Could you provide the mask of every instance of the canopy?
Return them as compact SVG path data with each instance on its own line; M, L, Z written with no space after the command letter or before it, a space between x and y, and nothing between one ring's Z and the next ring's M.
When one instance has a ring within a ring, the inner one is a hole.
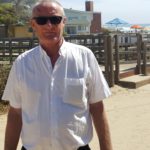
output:
M112 20L106 23L106 24L115 25L117 28L118 25L129 24L127 22L118 18L116 18Z
M139 25L132 25L131 28L136 29L142 29L143 27Z

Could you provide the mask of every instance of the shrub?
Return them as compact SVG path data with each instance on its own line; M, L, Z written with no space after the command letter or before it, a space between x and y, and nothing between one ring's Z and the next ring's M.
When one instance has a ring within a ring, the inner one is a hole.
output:
M0 64L0 100L1 102L2 95L6 84L9 73L11 66L10 64Z
M7 80L11 66L12 65L4 64L0 64L0 115L7 113L9 108L9 102L7 101L3 101L1 100L3 93Z

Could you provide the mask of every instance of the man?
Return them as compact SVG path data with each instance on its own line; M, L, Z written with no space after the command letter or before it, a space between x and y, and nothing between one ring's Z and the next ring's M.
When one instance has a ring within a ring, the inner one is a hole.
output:
M112 150L109 129L104 106L102 100L110 95L110 91L94 56L92 52L88 48L66 42L65 41L62 35L66 19L63 8L57 1L51 0L47 0L45 1L41 1L36 4L33 9L32 14L31 24L39 39L39 46L36 47L20 55L14 63L9 76L3 97L3 99L10 101L10 108L8 116L5 139L5 150L16 150L20 135L21 134L22 143L23 145L22 149L31 150L90 150L88 144L92 138L92 118L96 129L99 140L101 150Z

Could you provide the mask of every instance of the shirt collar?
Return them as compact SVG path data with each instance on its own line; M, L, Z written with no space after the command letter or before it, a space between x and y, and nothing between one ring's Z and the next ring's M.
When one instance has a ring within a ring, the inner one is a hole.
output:
M66 52L66 41L64 39L63 42L60 48L59 53L60 55L65 56Z
M60 57L61 56L65 56L66 50L65 46L66 48L66 41L64 39L63 42L59 50ZM39 45L39 48L41 56L43 57L47 56L47 54L43 48L42 49L41 45Z

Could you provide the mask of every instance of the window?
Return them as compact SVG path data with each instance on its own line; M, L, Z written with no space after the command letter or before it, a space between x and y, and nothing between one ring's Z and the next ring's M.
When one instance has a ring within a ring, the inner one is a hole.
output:
M69 21L74 20L78 20L78 17L76 16L70 16L72 17L68 17L68 19Z
M78 27L78 31L85 31L86 30L86 26L79 25Z
M66 25L65 30L67 33L68 34L77 34L76 27L74 26L67 26Z

